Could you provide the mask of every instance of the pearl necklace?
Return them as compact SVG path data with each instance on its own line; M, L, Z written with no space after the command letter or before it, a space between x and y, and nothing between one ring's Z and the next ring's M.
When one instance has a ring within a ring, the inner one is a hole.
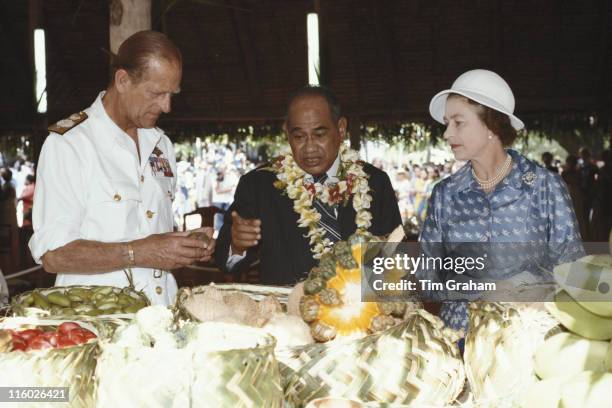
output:
M512 164L512 157L508 154L503 164L500 169L495 176L487 180L482 180L477 176L473 167L472 168L472 172L473 176L476 180L483 190L487 191L492 190L492 188L496 186L506 175Z

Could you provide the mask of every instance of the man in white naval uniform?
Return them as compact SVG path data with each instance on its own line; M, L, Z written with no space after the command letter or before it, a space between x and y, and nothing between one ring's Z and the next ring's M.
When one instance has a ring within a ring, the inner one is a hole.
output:
M56 285L108 285L123 287L133 282L137 290L143 290L153 304L171 305L177 290L176 282L172 274L166 271L200 261L208 261L214 250L214 240L207 241L188 237L189 232L173 232L172 202L176 181L176 165L172 142L155 124L160 114L170 112L172 96L180 91L182 59L179 49L163 34L151 31L143 31L133 35L122 44L113 63L114 74L106 91L101 92L91 107L51 126L40 156L33 212L34 234L29 244L34 259L50 273L57 273ZM207 235L212 238L212 229L204 229Z

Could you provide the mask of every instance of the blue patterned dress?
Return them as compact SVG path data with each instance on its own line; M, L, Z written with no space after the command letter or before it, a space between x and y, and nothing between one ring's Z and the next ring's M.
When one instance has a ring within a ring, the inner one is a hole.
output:
M496 265L505 264L496 277L504 280L525 269L540 270L550 270L558 264L575 260L584 254L576 218L567 188L560 176L547 170L513 150L507 150L513 160L511 171L490 194L484 193L472 174L472 167L470 161L459 170L436 185L429 200L427 216L421 232L420 241L426 256L444 256L444 252L457 251L459 243L490 243L500 246L522 243L526 247L540 248L542 250L507 252L505 262L502 254L497 260ZM443 301L440 316L451 328L467 328L467 301ZM448 272L437 270L420 270L418 277L443 282L448 278Z

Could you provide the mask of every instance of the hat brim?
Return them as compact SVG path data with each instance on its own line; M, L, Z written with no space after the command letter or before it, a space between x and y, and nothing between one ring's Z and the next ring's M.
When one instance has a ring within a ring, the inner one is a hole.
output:
M439 123L444 124L444 120L445 106L448 95L452 93L461 95L506 115L510 118L510 121L513 128L518 131L524 128L524 123L517 117L513 113L509 112L493 100L484 95L472 91L456 89L447 89L436 94L432 99L429 106L430 115Z

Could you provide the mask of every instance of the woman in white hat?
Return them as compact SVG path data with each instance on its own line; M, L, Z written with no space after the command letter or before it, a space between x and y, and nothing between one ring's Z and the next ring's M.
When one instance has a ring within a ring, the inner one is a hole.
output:
M456 159L468 161L465 166L436 185L430 198L426 219L421 232L420 241L426 255L452 258L483 257L484 268L478 263L471 269L465 266L458 269L459 262L450 268L419 271L420 278L441 282L447 290L449 282L478 283L503 280L530 282L539 282L548 279L538 271L553 269L557 264L574 260L584 255L575 215L567 189L561 178L507 147L511 145L524 124L514 113L515 99L510 87L501 77L492 71L477 69L461 74L450 88L435 95L430 104L430 113L435 120L447 126L443 137L450 145ZM440 314L447 325L456 328L467 328L467 300L483 293L476 290L429 294L436 300L463 299L463 301L444 301ZM498 250L490 251L493 245Z

